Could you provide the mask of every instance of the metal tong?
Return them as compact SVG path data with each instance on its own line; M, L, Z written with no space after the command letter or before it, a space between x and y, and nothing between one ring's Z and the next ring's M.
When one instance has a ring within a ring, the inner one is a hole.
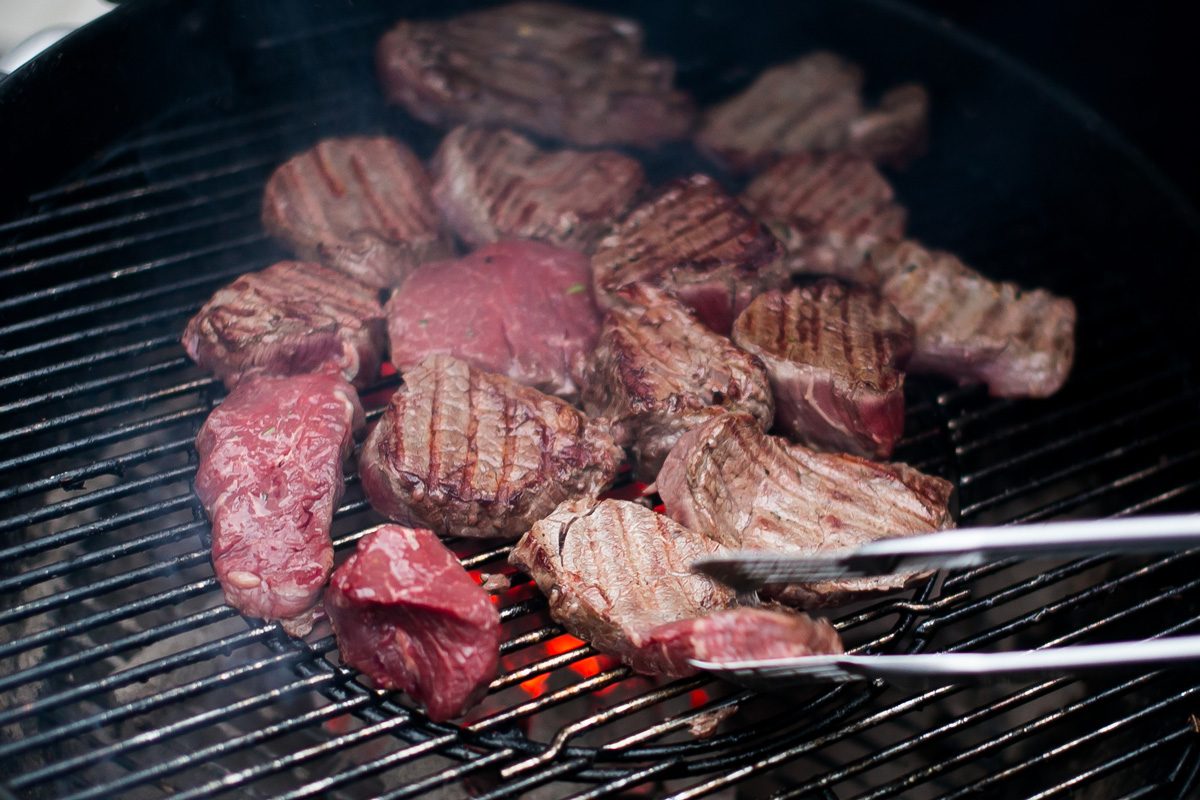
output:
M1063 522L966 529L875 541L859 548L814 556L801 556L761 551L736 551L695 561L693 568L743 592L770 584L813 583L846 578L925 572L933 569L973 567L1008 558L1052 558L1178 551L1200 547L1200 514ZM773 685L811 680L844 681L883 679L892 682L957 683L980 678L1006 678L1048 673L1068 673L1120 667L1150 667L1200 659L1200 635L994 653L941 653L898 655L821 655L790 658L715 662L692 660L695 667L744 683Z

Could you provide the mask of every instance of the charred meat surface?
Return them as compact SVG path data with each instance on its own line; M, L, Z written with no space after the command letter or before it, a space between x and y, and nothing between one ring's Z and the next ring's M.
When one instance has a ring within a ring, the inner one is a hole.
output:
M385 524L359 541L355 553L335 571L325 601L343 662L365 673L378 688L402 690L424 707L431 720L442 721L461 716L481 699L497 673L501 635L499 615L488 594L474 582L451 551L430 531Z
M883 280L879 291L915 326L915 349L909 365L910 371L940 373L964 383L985 382L992 395L1002 397L1046 397L1055 393L1065 382L1072 366L1075 344L1076 309L1073 302L1042 289L1024 290L1012 283L992 281L966 266L951 253L926 249L910 240L872 252L872 259Z
M405 373L431 354L449 354L487 371L498 373L552 394L573 398L600 329L600 313L592 297L588 259L576 252L536 242L499 242L484 247L459 260L425 264L393 295L387 306L392 364Z
M666 291L640 282L623 287L617 294L621 303L608 312L585 384L584 407L591 416L611 419L619 442L633 449L638 478L651 483L670 449L685 431L729 410L750 412L764 430L770 427L774 411L771 389L762 362L704 326L691 311Z
M760 431L757 421L743 414L727 414L685 434L668 456L655 484L672 519L730 548L778 551L801 555L860 546L878 538L930 532L952 526L949 504L953 487L947 480L925 475L903 464L880 463L849 455L820 453ZM836 604L857 595L899 589L913 577L900 575L853 579L780 587L774 596L790 604L811 607Z
M689 568L693 560L720 551L718 544L639 504L617 500L580 499L563 503L538 523L520 540L510 555L510 562L530 575L549 600L550 616L600 651L617 657L636 670L647 674L671 674L675 662L650 645L650 634L662 624L694 618L733 605L734 592Z
M388 137L357 137L326 139L280 166L269 179L264 193L262 219L267 232L293 250L302 259L321 262L375 289L398 286L418 263L451 254L449 237L442 232L439 216L432 199L430 178L420 160L403 144Z
M592 421L567 403L446 355L431 356L405 374L405 380L363 446L359 471L365 492L372 506L385 516L415 527L428 527L442 534L515 539L566 499L595 496L613 482L623 454L604 425Z
M592 260L597 299L603 305L613 305L615 291L630 283L640 281L671 288L712 330L727 335L736 315L762 290L780 285L787 280L781 261L782 249L778 240L737 201L708 176L700 174L668 183L649 201L633 210L611 233L600 241Z
M314 372L332 372L361 387L378 377L386 336L384 312L375 292L320 264L287 261L241 277L219 290L189 322L183 336L184 348L196 363L212 372L231 388L246 375L257 374L281 376Z
M764 362L776 403L775 423L792 438L818 448L880 458L889 457L904 428L904 375L900 369L912 353L913 332L911 324L875 291L827 280L808 287L766 292L755 299L735 322L732 341Z
M376 53L377 70L387 98L430 124L476 123L506 125L584 145L623 144L651 146L685 136L695 113L689 96L674 87L674 64L668 59L647 57L643 51L643 33L639 24L631 20L551 2L520 2L463 14L443 21L402 21L380 40Z
M513 131L460 126L445 136L433 161L433 198L456 234L470 245L479 246L502 239L535 239L585 252L623 216L644 183L644 171L637 160L613 151L542 150L530 139Z
M194 486L211 522L213 564L228 603L248 616L282 621L291 633L304 633L312 623L307 614L316 603L333 566L333 549L330 537L331 518L344 489L342 465L353 449L353 434L362 428L365 419L355 391L337 375L314 374L279 378L255 376L242 381L208 417L197 436L199 464Z

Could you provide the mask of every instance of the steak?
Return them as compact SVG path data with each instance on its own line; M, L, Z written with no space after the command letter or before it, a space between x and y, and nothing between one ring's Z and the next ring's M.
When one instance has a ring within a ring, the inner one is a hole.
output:
M828 279L814 285L785 292L776 289L758 296L736 321L732 336L737 345L761 359L767 369L776 404L776 424L791 437L818 448L880 458L889 457L904 428L904 375L900 370L912 352L913 332L911 324L873 290L847 286Z
M246 375L259 373L278 376L315 372L332 372L361 387L378 377L386 336L384 314L375 292L320 264L284 261L259 272L244 275L218 291L188 323L183 336L184 349L197 364L213 372L231 389Z
M262 219L267 232L292 249L302 259L321 262L375 289L398 286L418 263L449 255L452 251L448 237L442 232L437 210L432 200L430 179L419 159L404 144L386 137L349 137L328 139L284 163L270 177L264 193Z
M213 566L228 603L248 616L282 621L289 632L299 636L311 627L311 612L333 567L333 549L330 536L331 518L344 490L342 464L352 451L353 435L365 422L355 390L336 375L314 374L280 378L255 376L243 380L209 416L196 437L199 462L194 488L211 521Z
M805 555L857 547L880 538L936 531L953 525L949 505L954 485L901 464L878 463L850 455L821 453L761 432L756 420L744 414L726 414L684 434L666 460L655 484L671 518L727 547ZM813 584L776 587L775 597L790 604L811 607L835 604L858 595L900 589L914 577L901 575L839 580Z
M613 305L616 289L639 280L672 289L684 303L696 310L701 320L717 333L728 334L734 318L762 290L784 284L787 278L781 263L782 247L770 231L708 176L699 174L669 183L651 199L631 212L598 246L592 260L597 299L603 305Z
M342 661L366 674L379 689L400 689L424 707L431 720L443 721L462 715L482 698L497 673L501 638L500 617L488 594L474 582L451 551L429 530L384 525L360 539L355 553L335 571L324 604L335 633Z
M644 182L644 171L637 160L613 151L541 150L529 138L510 130L492 130L460 126L445 136L434 158L434 200L457 235L473 247L506 238L535 239L585 252L627 211Z
M415 527L428 527L441 534L516 538L566 499L596 496L613 482L623 454L604 426L592 421L567 403L443 354L429 357L405 374L405 384L396 392L363 447L359 472L370 505L387 517Z
M618 442L633 449L638 478L652 483L672 446L685 431L729 410L751 413L764 430L770 427L775 409L763 363L701 324L695 314L666 291L640 282L623 287L617 294L624 303L608 311L585 385L583 404L589 415L611 419Z
M457 261L431 263L416 272L393 296L387 305L392 364L405 373L431 354L450 354L484 370L498 373L547 392L573 398L600 329L600 313L592 298L588 259L575 252L535 242L502 242L488 245Z
M648 674L670 674L678 664L651 645L650 634L661 625L697 617L734 604L733 591L689 568L692 560L719 552L719 545L638 504L619 500L578 499L563 503L522 537L510 555L510 562L530 575L548 598L550 615L572 634L588 641L597 650L617 657L637 671Z
M695 113L688 95L674 88L674 65L670 60L645 56L641 25L631 20L550 2L521 2L463 14L444 21L402 21L382 38L375 53L379 76L388 100L401 105L415 117L431 124L448 125L464 122L506 125L584 145L623 144L650 146L685 136Z
M1073 359L1076 312L1073 302L1042 289L1024 290L1012 283L991 281L968 267L952 254L926 249L912 240L879 249L871 258L884 279L879 290L915 327L916 339L909 370L943 374L964 383L985 382L992 395L1002 397L1046 397L1056 392L1068 378Z
M804 153L785 157L755 178L741 196L742 202L780 238L784 249L786 269L793 274L822 274L869 285L877 284L879 279L866 257L870 250L883 242L900 239L904 235L907 213L894 199L892 187L869 160L845 153L817 154Z

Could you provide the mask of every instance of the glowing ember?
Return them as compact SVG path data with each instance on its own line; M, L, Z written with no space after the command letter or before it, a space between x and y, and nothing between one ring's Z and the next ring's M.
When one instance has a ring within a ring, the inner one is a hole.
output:
M693 709L700 708L709 702L710 698L709 694L705 690L699 689L695 689L688 694L690 706Z

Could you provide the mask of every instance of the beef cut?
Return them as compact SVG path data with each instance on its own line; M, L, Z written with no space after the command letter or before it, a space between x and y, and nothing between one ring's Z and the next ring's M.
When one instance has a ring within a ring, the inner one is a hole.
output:
M623 144L650 146L685 136L695 113L689 96L674 87L674 64L668 59L648 57L643 51L643 33L639 24L628 19L550 2L521 2L466 13L443 21L402 21L380 40L376 53L378 73L387 98L423 121L443 125L462 122L506 125L584 145Z
M778 551L801 555L856 547L880 538L936 531L953 525L949 507L953 486L948 481L925 475L903 464L879 463L851 455L819 453L785 439L762 433L756 421L744 414L726 414L686 433L669 455L655 483L671 518L729 548ZM775 597L783 602L808 607L836 604L857 595L902 588L913 576L900 575L841 580L776 588Z
M388 137L357 137L327 139L283 164L271 175L264 193L262 219L267 232L292 249L302 259L321 262L375 289L398 286L420 262L450 255L452 251L431 196L431 180L420 160L405 145Z
M640 282L623 287L617 294L622 303L608 312L585 384L583 406L591 416L611 419L618 442L633 449L637 477L652 483L668 452L683 432L729 410L749 412L765 430L771 426L774 410L770 386L762 362L704 326L691 311L666 291Z
M370 504L385 516L408 525L431 528L441 534L516 538L565 499L596 496L613 482L623 454L604 425L592 421L567 403L449 356L435 354L406 373L404 385L397 391L364 445L358 470Z
M470 245L479 246L502 239L534 239L587 252L627 210L644 183L644 171L637 160L614 151L542 150L530 139L514 131L459 126L445 136L433 160L433 198L456 234Z
M497 672L501 638L500 617L488 594L474 582L451 551L430 531L385 524L360 540L354 554L334 572L324 604L335 632L342 661L366 674L378 688L402 690L425 708L430 719L441 722L462 715L481 699Z
M632 211L597 247L592 260L597 299L602 305L613 305L615 291L636 280L670 288L714 331L727 335L736 315L762 290L784 284L787 277L781 262L782 248L778 240L737 201L708 176L699 174L669 183L650 200Z
M183 346L193 360L218 376L230 389L248 374L261 374L280 376L313 372L332 372L361 387L378 377L386 336L384 312L375 292L320 264L284 261L259 272L244 275L218 291L188 323L183 336Z
M614 655L636 670L647 674L670 674L677 662L652 645L650 634L662 624L693 618L731 606L736 598L730 589L690 569L691 561L721 551L718 544L639 504L618 500L579 499L565 502L538 523L520 540L510 555L510 562L531 576L548 599L551 617L603 653Z
M1042 289L1024 290L1012 283L992 281L966 266L951 253L926 249L912 240L876 249L870 258L883 278L879 291L914 325L916 336L910 371L940 373L965 383L984 382L995 397L1044 397L1054 394L1065 383L1073 363L1076 310L1073 302Z
M500 242L486 246L459 260L431 263L416 272L387 302L392 364L405 373L431 354L450 354L484 370L498 373L552 394L574 399L589 354L593 351L600 326L600 312L593 301L588 260L579 253L536 242Z
M354 389L336 375L314 374L280 378L257 376L244 379L210 415L196 437L199 463L194 486L211 522L213 566L228 603L248 616L280 621L297 636L311 628L311 612L333 567L333 550L330 535L331 518L344 490L342 465L353 449L353 434L364 426L363 412Z
M759 295L734 323L733 342L765 363L776 403L776 424L791 437L815 447L878 458L888 457L904 430L904 373L900 371L912 352L913 326L873 290L826 280L787 292L775 290Z

